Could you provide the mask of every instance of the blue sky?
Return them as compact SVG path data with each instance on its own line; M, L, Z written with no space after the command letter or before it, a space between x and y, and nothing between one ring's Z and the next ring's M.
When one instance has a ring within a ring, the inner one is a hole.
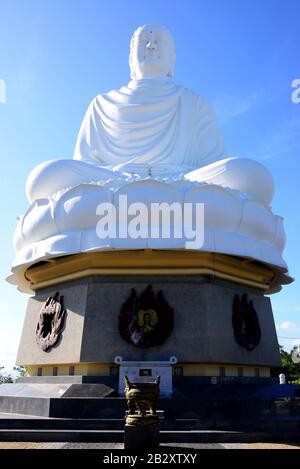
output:
M10 368L14 363L26 308L27 297L5 282L13 257L12 237L18 214L24 213L27 207L24 188L27 175L34 166L49 159L72 157L76 136L86 108L96 94L120 87L129 81L128 55L130 37L137 26L146 23L164 24L171 30L175 39L177 58L174 81L202 95L213 105L218 116L230 156L250 157L264 163L273 174L276 186L273 210L284 217L287 240L285 258L296 281L271 298L279 336L300 338L300 297L298 293L300 273L300 253L299 246L300 220L298 204L300 199L299 181L300 167L300 105L291 102L291 82L300 76L299 53L299 27L300 3L296 0L153 0L146 2L131 0L20 0L0 1L0 79L6 83L6 104L0 104L1 213L0 316L0 363ZM293 341L279 338L280 343L291 346Z

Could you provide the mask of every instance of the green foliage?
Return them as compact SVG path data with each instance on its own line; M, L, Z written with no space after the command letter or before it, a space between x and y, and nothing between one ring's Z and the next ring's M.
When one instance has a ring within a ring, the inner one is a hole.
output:
M15 366L17 367L13 367L14 372L18 374L18 375L15 380L16 383L20 377L21 378L27 375L27 368L23 366Z
M292 358L292 353L294 349L290 352L286 352L283 348L284 347L280 346L280 350L282 366L282 371L286 376L286 380L291 384L300 384L300 364L297 364L293 363Z
M289 384L300 385L300 377L299 379L291 381L289 381Z
M0 369L0 384L2 383L4 384L17 382L20 377L22 377L26 376L27 372L27 371L26 367L20 366L15 366L17 367L13 367L13 371L12 373L8 373Z
M11 374L7 373L2 373L1 371L0 378L0 385L1 383L5 384L8 383L12 383L14 382L12 377Z

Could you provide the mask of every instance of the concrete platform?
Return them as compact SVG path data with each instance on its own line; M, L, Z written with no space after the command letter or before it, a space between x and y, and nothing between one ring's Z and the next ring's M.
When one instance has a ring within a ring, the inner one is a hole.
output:
M179 399L160 399L159 409L164 411L165 418L160 425L160 441L166 443L238 443L300 441L300 398L272 398L268 397L252 398L209 398L202 396L201 398ZM124 436L123 432L126 401L122 398L107 397L98 399L88 398L66 398L54 399L50 406L58 414L57 418L32 415L0 413L0 441L87 442L107 442L122 443Z
M300 398L294 396L299 386L264 383L247 385L235 383L236 384L204 385L194 379L185 381L176 380L173 398L160 398L160 406L168 420L181 419L200 419L229 420L251 418L258 418L270 416L274 417L282 415L289 416L300 415ZM0 385L0 412L33 415L43 417L81 419L123 419L127 407L126 398L117 396L114 388L101 384L79 384L21 383Z

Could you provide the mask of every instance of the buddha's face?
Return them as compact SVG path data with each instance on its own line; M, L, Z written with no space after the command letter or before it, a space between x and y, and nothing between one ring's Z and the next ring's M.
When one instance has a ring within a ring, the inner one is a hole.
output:
M133 79L150 78L157 78L169 76L172 76L173 69L175 64L175 50L171 34L169 32L166 28L159 26L147 25L140 28L134 33L131 45L130 60L131 75Z

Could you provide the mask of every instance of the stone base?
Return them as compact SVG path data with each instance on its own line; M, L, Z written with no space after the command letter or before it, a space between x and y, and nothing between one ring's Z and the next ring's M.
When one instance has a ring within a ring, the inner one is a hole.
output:
M118 388L118 376L95 376L77 375L69 376L65 375L53 376L49 375L39 376L31 375L33 376L26 376L18 379L18 383L31 384L67 384L71 385L92 384L98 384L103 385L103 389L108 388L112 388L113 392L116 392Z
M121 356L124 361L164 361L175 355L178 361L177 366L186 369L190 367L189 375L199 375L195 367L219 364L210 376L214 376L217 370L222 377L231 366L235 367L229 376L243 376L243 367L253 367L253 377L259 374L256 369L280 366L280 357L270 299L264 296L261 290L203 276L193 275L175 275L171 276L153 275L130 275L115 276L94 276L55 285L40 289L29 301L17 359L18 364L39 368L42 374L50 375L57 373L59 367L65 367L60 374L69 374L68 363L74 374L85 374L81 370L89 364L90 368L88 374L95 374L94 369L101 366L99 373L108 375L116 366L114 360L116 356ZM121 337L119 330L119 315L123 304L127 301L133 288L139 296L150 284L155 295L161 290L166 301L174 311L174 328L161 345L142 348L127 342ZM58 291L64 298L64 304L67 312L63 329L57 344L47 352L43 351L36 342L35 333L40 311L49 296L53 296ZM261 332L261 341L251 352L238 344L235 338L232 322L232 308L235 295L242 296L245 292L252 301L258 316Z
M300 415L300 399L295 397L295 393L299 391L299 386L289 385L272 384L261 378L247 384L243 384L236 381L231 383L219 383L215 385L203 382L203 378L186 378L174 379L174 391L172 399L161 397L158 403L158 417L164 412L165 421L173 421L177 419L208 419L214 421L216 417L220 420L242 419L246 418L259 419L265 416L273 417ZM119 419L123 426L127 403L125 398L115 396L114 392L109 393L107 388L97 385L87 384L83 385L57 382L58 383L10 384L1 384L0 389L0 413L23 414L62 419Z
M159 425L151 425L147 426L143 425L138 425L134 426L125 424L124 431L124 450L152 450L159 447Z
M60 382L54 383L49 383L41 382L39 383L24 383L2 384L0 390L0 396L20 396L27 397L46 398L75 397L96 397L100 398L117 395L116 391L112 388L103 384L76 384Z
M95 400L96 402L105 398L116 396L117 393L115 389L104 384L83 384L56 380L51 382L39 381L36 377L34 382L30 381L11 384L2 384L0 388L0 412L15 413L48 417L52 416L55 417L62 413L66 416L71 412L76 412L79 406L85 403L84 399Z

